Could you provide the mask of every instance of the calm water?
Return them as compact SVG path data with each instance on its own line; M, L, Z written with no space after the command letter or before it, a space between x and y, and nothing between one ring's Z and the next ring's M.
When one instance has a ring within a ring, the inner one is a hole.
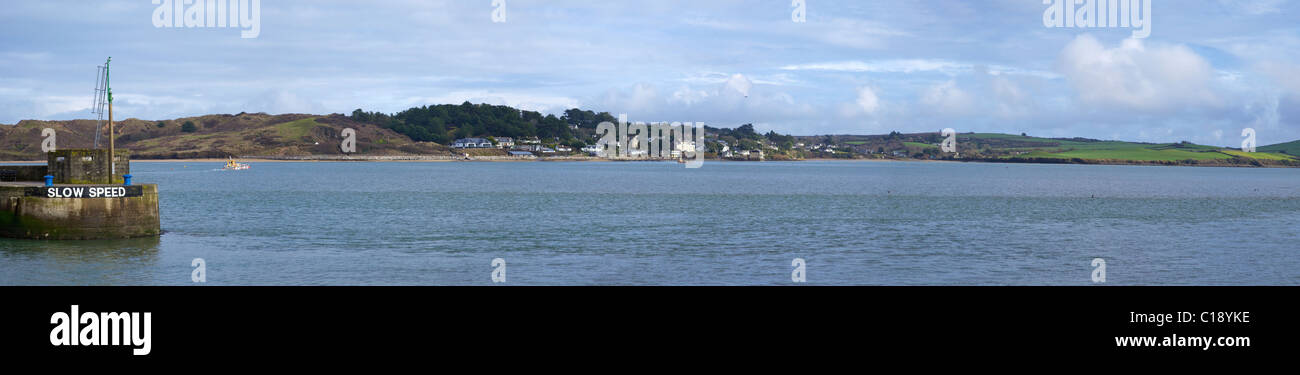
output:
M1092 258L1107 260L1107 284L1300 284L1300 170L1164 167L877 162L711 163L692 171L674 163L256 163L249 171L221 172L219 163L132 163L136 181L160 184L163 235L160 239L80 242L43 242L0 239L0 284L83 285L189 285L193 258L205 258L208 284L300 285L415 284L491 285L492 258L505 258L508 284L708 284L789 284L792 258L805 258L809 284L1019 284L1091 285Z

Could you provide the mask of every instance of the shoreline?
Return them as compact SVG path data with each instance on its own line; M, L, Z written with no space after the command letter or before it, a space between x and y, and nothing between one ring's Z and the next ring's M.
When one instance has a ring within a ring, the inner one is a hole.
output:
M258 156L234 159L241 162L274 163L349 162L401 162L405 163L436 162L674 162L672 159L655 160L645 159L614 159L584 156L533 157L487 156L471 157L468 161L461 157L446 155L410 155L356 156L348 157L331 155L272 157ZM841 158L814 158L790 160L776 160L754 161L720 159L704 159L708 162L750 163L755 162L798 162L809 161L824 162L828 161L841 162L930 162L1008 164L1022 164L1103 165L1194 167L1253 168L1296 168L1300 166L1268 163L1252 164L1220 163L1187 163L1180 161L1088 160L1082 162L1053 160L1049 162L1035 160L947 159L888 159L866 158L847 159ZM217 158L196 158L192 159L134 159L131 163L224 163L229 159ZM0 160L0 164L12 165L33 164L45 164L47 160Z

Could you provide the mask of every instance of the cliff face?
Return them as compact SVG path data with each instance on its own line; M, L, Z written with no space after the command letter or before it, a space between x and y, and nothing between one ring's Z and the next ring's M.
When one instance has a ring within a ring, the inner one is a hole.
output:
M413 141L404 135L373 125L354 122L341 115L322 116L301 114L270 115L241 113L237 115L210 115L159 121L131 119L115 122L117 147L131 150L132 159L212 158L259 156L341 155L342 130L349 127L356 131L356 153L368 155L411 155L416 154L449 155L448 148L434 143ZM41 150L43 128L55 129L57 148L90 148L94 145L95 120L46 121L24 120L15 125L0 125L0 160L46 160ZM100 147L107 147L106 129ZM194 124L191 132L184 129L187 122Z

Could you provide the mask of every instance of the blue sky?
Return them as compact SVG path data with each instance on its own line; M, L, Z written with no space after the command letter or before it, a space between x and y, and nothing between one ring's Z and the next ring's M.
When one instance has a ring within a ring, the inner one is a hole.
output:
M1132 28L1047 28L1042 0L931 1L805 1L805 22L794 22L790 0L746 1L551 1L505 0L505 22L492 22L493 0L417 1L261 0L258 37L242 38L240 28L161 28L154 25L155 4L148 0L106 1L12 1L0 11L0 124L23 120L88 118L96 66L112 55L116 115L120 118L164 119L213 113L346 113L357 108L389 112L426 104L485 102L553 113L572 107L627 114L632 121L701 121L722 127L754 122L757 128L801 135L937 131L943 129L1161 142L1182 140L1239 147L1242 127L1256 128L1260 146L1300 138L1300 2L1280 0L1154 0L1150 37L1135 39Z

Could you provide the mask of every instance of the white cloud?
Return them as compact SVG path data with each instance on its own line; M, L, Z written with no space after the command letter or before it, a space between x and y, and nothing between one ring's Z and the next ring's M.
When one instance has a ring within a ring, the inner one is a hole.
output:
M814 70L848 72L893 73L936 72L951 74L968 68L970 66L942 60L920 59L896 59L892 60L878 60L869 62L859 61L851 61L829 62L787 65L780 68L784 70Z
M785 65L779 69L790 71L820 71L866 73L934 73L952 76L969 73L981 70L995 75L1014 74L1038 76L1046 78L1054 78L1058 76L1054 73L1000 65L989 65L965 62L959 62L940 59L886 59L867 61L840 61Z
M91 102L91 98L89 95L80 97L78 96L56 96L42 96L33 100L35 113L40 116L48 116L72 112L82 112L89 113Z
M749 97L749 92L753 85L751 81L742 74L733 74L726 83L726 88L739 93L746 97Z
M267 91L251 99L244 107L249 109L244 112L264 112L273 114L296 113L315 114L328 112L321 103L315 100L307 98L290 91L280 89Z
M936 110L946 114L964 114L972 111L975 107L971 95L957 86L955 81L948 81L928 88L921 96L920 103L931 110Z
M683 86L672 94L672 101L680 103L687 106L690 106L708 99L711 95L707 90L694 89L688 86Z
M1126 39L1116 48L1107 48L1092 36L1084 34L1077 37L1065 47L1060 56L1059 65L1060 72L1070 83L1081 102L1086 105L1114 106L1143 110L1168 110L1185 108L1189 106L1219 106L1220 102L1210 86L1215 73L1208 62L1185 46L1169 45L1146 46L1141 39Z
M855 102L860 110L868 114L874 113L880 108L880 101L874 89L865 86L858 89L856 101Z
M838 111L841 118L850 120L865 117L877 118L882 108L881 100L877 92L877 88L868 85L855 88L853 101L840 104Z
M623 113L628 115L630 121L662 121L705 122L712 126L732 127L746 123L752 123L761 128L770 129L773 124L781 125L776 130L783 132L804 133L807 126L817 124L809 120L823 112L806 103L799 103L791 94L770 90L752 92L746 97L726 83L709 84L697 86L684 85L674 90L662 90L650 83L642 83L627 87L609 90L591 102L591 107L616 114Z
M698 72L677 80L685 83L698 85L699 84L717 84L726 83L731 80L735 79L735 75L719 72ZM745 75L741 76L753 84L757 84L777 86L782 86L800 84L805 82L796 79L787 73L774 73L776 74L761 75L755 76Z
M997 110L995 114L1004 118L1014 118L1023 117L1029 115L1033 104L1032 96L1027 93L1021 86L1005 77L998 76L992 78L992 90L997 103L995 107Z
M183 97L160 95L124 94L114 94L115 118L127 118L132 117L150 119L160 119L213 113L216 109L208 98L198 97ZM226 107L225 111L233 113L242 111L253 112L258 110L247 110L245 106L238 106L239 109Z
M824 21L810 22L799 24L800 28L805 29L805 35L813 39L824 43L846 47L866 49L876 49L884 47L891 38L909 36L906 32L876 21L862 19L842 18L833 18Z

